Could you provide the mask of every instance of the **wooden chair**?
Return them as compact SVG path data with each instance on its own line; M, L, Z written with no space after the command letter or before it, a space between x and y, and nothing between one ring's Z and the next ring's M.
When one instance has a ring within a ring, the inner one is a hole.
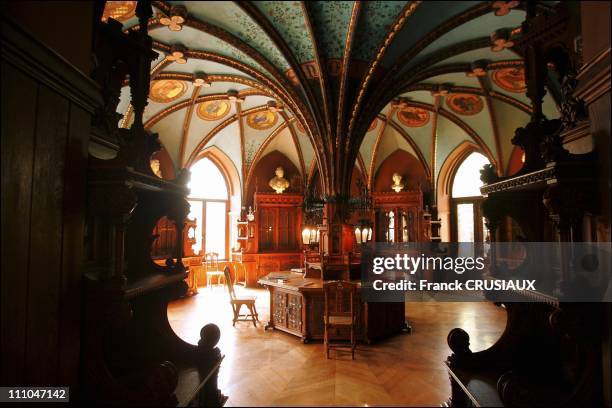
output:
M241 285L246 287L246 270L244 264L241 263L243 262L233 261L232 264L234 271L234 285ZM240 280L239 275L243 276L242 277L242 280Z
M329 352L330 348L346 348L350 346L352 360L354 358L356 343L355 329L357 322L358 299L357 295L358 291L358 285L349 281L328 281L323 284L324 298L324 340L326 356L329 359ZM350 332L350 343L348 346L346 342L330 342L330 329L335 327L348 328Z
M220 279L224 278L224 272L220 270L219 265L218 257L218 253L210 252L212 253L206 253L204 261L205 268L207 281L207 287L212 289L212 281L215 276L217 279L217 284L220 284Z
M256 323L259 321L255 305L256 297L254 296L245 296L237 297L234 290L233 283L231 279L230 270L228 266L226 266L223 271L226 285L228 289L231 304L234 316L233 321L234 328L237 321L252 321L253 325L257 327ZM240 312L241 308L244 304L250 312L241 316Z

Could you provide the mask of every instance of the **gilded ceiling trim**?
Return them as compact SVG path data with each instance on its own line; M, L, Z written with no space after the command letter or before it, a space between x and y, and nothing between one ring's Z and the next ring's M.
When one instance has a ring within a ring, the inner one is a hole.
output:
M403 127L393 120L391 116L385 118L385 114L379 114L379 118L386 120L392 128L398 132L405 140L406 142L410 144L413 149L417 154L419 160L426 174L429 174L430 172L429 166L422 151Z
M469 21L479 17L493 10L491 2L484 2L474 6L463 13L450 19L439 25L432 31L420 40L412 47L401 55L390 68L387 73L389 77L393 77L397 72L431 43L453 29Z
M259 71L241 62L229 57L219 55L208 51L192 50L186 50L185 55L189 58L193 58L207 60L228 66L241 71L253 77L269 88L274 98L278 99L291 108L292 111L301 119L302 123L306 123L308 129L313 129L313 120L311 115L305 115L304 112L308 113L310 112L304 104L302 100L298 98L293 98L287 93L288 91L276 84ZM170 52L171 46L154 40L154 47L167 53ZM313 137L313 141L316 145L317 139ZM315 133L309 133L312 135Z
M316 68L319 73L319 78L318 76L323 106L323 112L324 120L322 125L325 125L325 131L320 133L324 144L327 144L328 150L331 154L333 151L333 146L329 143L334 143L328 138L331 134L331 111L329 90L326 84L326 74L323 69L318 47L311 22L311 18L305 1L299 1L305 18L305 23L307 28L307 32L311 40L314 52ZM328 160L332 160L335 158L326 156L324 146L320 146L322 149L317 153L323 161L323 167L328 168ZM327 178L322 178L325 185L327 185Z
M180 168L183 168L185 148L187 137L189 133L189 129L191 122L194 108L196 104L196 100L201 90L201 87L194 87L190 101L190 103L187 107L183 124L180 144L179 153Z
M317 168L317 159L313 158L310 164L308 173L306 187L307 185L307 191L311 191L312 187L312 183L314 174Z
M190 155L184 167L190 167L193 163L198 154L206 145L213 137L226 127L234 122L239 119L239 115L235 114L230 117L222 122L213 128L209 133L205 135L194 149ZM261 106L252 108L241 112L244 115L251 113L262 111L268 109L267 105L263 105Z
M353 106L347 132L350 134L353 128L356 117L365 93L369 85L371 79L387 49L393 40L395 36L403 26L409 16L412 15L417 8L421 3L421 1L413 1L406 4L400 15L392 25L377 53L375 57L371 63L367 73L363 78L358 90L356 100ZM348 152L351 143L347 143L346 150Z
M303 90L307 97L309 104L313 109L313 111L319 122L322 119L320 110L312 89L303 72L299 69L300 65L292 51L283 38L261 11L250 2L242 1L233 1L239 7L257 23L264 32L266 32L274 44L281 52L296 73L297 79L297 85ZM289 82L294 83L290 79Z
M480 88L457 86L449 86L444 89L451 93L456 93L473 94L481 96L488 96L506 103L528 114L532 114L532 108L519 100L504 94L492 90L485 92ZM409 86L402 94L409 93L415 91L427 91L434 92L438 90L440 84L419 83L414 85Z
M379 146L385 131L388 124L387 117L381 114L379 117L382 121L380 130L378 134L372 151L372 155L368 172L368 187L371 192L372 186L374 174L375 161ZM395 115L396 108L391 107L389 110L389 115L391 118L394 113Z
M289 129L292 139L297 150L300 164L300 168L303 178L306 174L305 164L303 158L301 146L298 139L293 126L289 126ZM295 120L295 118L289 118L285 112L281 111L280 114L287 123L293 123Z
M447 119L450 120L458 126L468 134L476 143L480 147L491 162L491 163L496 164L497 160L481 137L466 123L454 114L448 111L443 108L439 108L438 113ZM421 108L426 109L432 112L434 111L435 107L430 104L420 102L408 101L407 105Z
M289 126L289 122L285 121L274 129L268 136L260 146L249 166L247 177L245 182L245 186L249 186L251 181L252 175L256 164L267 147L276 136L284 129Z
M288 85L284 82L284 78L276 67L265 57L258 51L250 45L226 30L208 22L202 21L188 13L183 25L187 26L211 35L231 45L252 58L264 68L283 85ZM167 13L171 7L167 2L161 1L157 1L153 3ZM149 29L151 30L165 26L158 23L154 25L149 24Z
M491 123L495 143L495 147L497 155L497 162L501 164L496 168L499 176L503 176L503 170L501 167L503 160L501 144L497 119L492 101L490 95L491 88L488 77L486 81L483 77L478 77L479 83L483 91L485 102L487 106Z
M178 110L182 109L186 107L190 104L190 100L186 100L167 107L162 110L147 120L144 125L145 129L151 127L168 115ZM196 98L195 104L208 101L217 100L227 100L227 94L223 93L219 94L200 95ZM245 96L243 97L258 95L266 95L258 90L251 89L247 89L239 92L239 96Z
M364 162L363 157L359 151L357 154L357 161L363 178L367 181L369 176L368 175L367 169Z
M389 100L397 95L397 84L411 84L417 82L413 77L420 74L424 71L426 71L429 66L462 53L476 49L490 47L490 37L482 37L477 39L469 40L456 44L452 44L438 51L423 62L415 67L403 73L397 78L392 78L389 73L386 76L387 79L378 87L364 107L364 112L379 112ZM464 64L459 72L471 70L469 64ZM372 113L367 117L375 117ZM362 123L360 129L366 126Z
M345 101L346 85L349 69L351 62L350 58L355 30L360 12L361 8L361 1L354 1L348 28L346 34L345 45L342 59L340 79L339 89L336 134L339 135L343 135L342 131L344 120Z
M242 112L242 108L241 104L236 104L236 115L238 116L239 126L240 147L241 153L241 166L240 173L244 181L246 173L246 164L245 166L246 160L245 147L244 124L244 116Z
M431 161L431 168L429 174L430 178L430 182L432 185L432 191L436 192L435 177L435 173L438 142L437 134L439 109L441 105L441 95L434 95L434 109L432 121L432 138ZM434 196L433 202L436 201Z

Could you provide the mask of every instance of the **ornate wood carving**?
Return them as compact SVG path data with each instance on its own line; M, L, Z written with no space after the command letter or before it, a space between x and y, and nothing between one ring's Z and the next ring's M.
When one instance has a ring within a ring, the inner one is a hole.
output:
M99 113L98 132L109 138L116 134L119 139L119 151L114 159L102 160L90 157L88 173L89 189L89 218L86 245L88 256L84 297L86 301L83 336L83 383L85 400L102 404L155 405L186 405L194 401L202 405L222 405L225 397L217 390L216 379L222 356L215 346L219 339L219 329L213 325L203 327L198 346L191 345L178 338L170 326L167 315L167 302L186 294L185 267L182 263L185 225L189 207L187 202L186 173L182 173L174 180L164 180L154 175L149 162L150 156L161 147L156 136L145 132L142 117L149 89L150 62L154 55L146 29L121 33L121 26L110 20L108 24L101 22L96 51L99 64L94 77L100 84L108 86L104 110ZM118 129L115 116L103 116L116 108L115 94L128 73L134 111L134 123L130 129ZM153 233L161 218L175 231L175 237L166 247L169 253L164 266L154 263L151 254L156 237ZM150 2L138 2L136 13L143 27L152 14Z

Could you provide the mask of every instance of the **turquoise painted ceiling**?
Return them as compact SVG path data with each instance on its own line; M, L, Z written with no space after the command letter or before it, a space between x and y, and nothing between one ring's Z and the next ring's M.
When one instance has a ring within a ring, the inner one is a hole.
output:
M308 172L314 160L334 156L320 167L329 174L342 174L342 169L330 170L344 161L354 161L360 153L367 171L380 164L391 148L405 149L421 160L436 173L446 157L459 144L467 140L475 144L503 169L514 149L510 142L515 128L529 121L529 100L524 93L503 89L493 79L493 73L503 64L521 65L521 51L513 48L494 53L488 43L490 34L498 28L517 28L526 16L520 6L502 16L494 15L493 2L470 1L416 2L410 1L153 1L154 16L148 29L160 57L151 64L156 68L152 79L171 79L184 83L185 91L178 98L164 102L150 102L145 115L152 131L158 131L177 168L189 165L189 159L213 144L231 158L242 176L246 175L256 159L271 148L282 149L301 171ZM463 115L449 110L444 96L436 97L431 92L440 86L448 88L449 94L468 93L482 99L483 109L475 115ZM427 125L410 128L399 120L392 101L397 97L432 110ZM197 116L197 108L203 100L227 101L231 106L229 112L216 120L206 121ZM268 102L280 107L275 125L258 131L247 124L248 113L270 111ZM160 17L172 16L177 7L186 9L185 21L177 32L160 23ZM122 122L126 127L130 123L129 92L124 87L118 111L128 118ZM481 59L489 64L483 77L469 77L470 63ZM184 46L185 64L166 60L172 46ZM556 104L549 91L544 102L544 113L551 118L559 114ZM195 75L214 77L211 87L194 87ZM126 29L139 24L133 17L123 22ZM453 117L434 113L436 103ZM434 155L431 136L435 131L438 147ZM368 130L370 124L380 114L375 129ZM237 92L239 102L229 98ZM437 114L437 128L432 124Z

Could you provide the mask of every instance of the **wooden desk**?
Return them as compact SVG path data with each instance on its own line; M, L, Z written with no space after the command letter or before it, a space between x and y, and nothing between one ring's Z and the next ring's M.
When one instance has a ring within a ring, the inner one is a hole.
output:
M303 278L302 274L285 271L268 274L257 282L268 288L270 295L270 320L266 328L278 329L299 337L306 343L311 340L322 340L324 333L323 317L324 311L324 296L321 279ZM363 303L360 309L357 330L359 339L368 343L406 330L405 313L405 303L398 302L396 303ZM333 336L345 336L339 328ZM278 280L280 276L284 280Z

